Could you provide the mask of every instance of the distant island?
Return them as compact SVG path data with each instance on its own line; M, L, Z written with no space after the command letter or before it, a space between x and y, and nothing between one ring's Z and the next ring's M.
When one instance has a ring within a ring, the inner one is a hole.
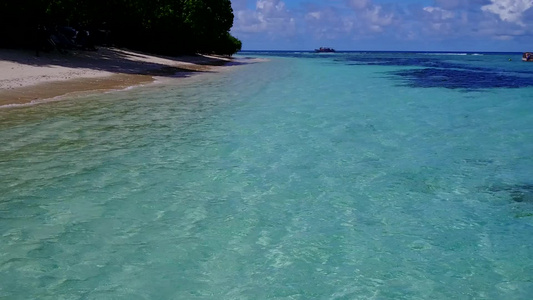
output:
M321 53L324 52L329 53L334 52L336 51L332 48L326 47L321 47L317 49L315 49L315 52Z
M158 54L175 55L200 53L211 54L232 55L241 49L243 43L229 33L233 23L234 17L230 0L157 0L70 0L54 1L29 0L25 1L1 1L0 6L0 48L35 48L37 54L41 51L50 51L56 49L60 51L71 49L95 50L95 45L102 45L124 47Z

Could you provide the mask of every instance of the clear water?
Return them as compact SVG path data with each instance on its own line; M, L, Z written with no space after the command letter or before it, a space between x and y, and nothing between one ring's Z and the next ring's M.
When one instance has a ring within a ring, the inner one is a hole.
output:
M520 62L520 54L451 55L420 53L340 53L329 55L298 53L241 53L240 58L263 56L270 61L237 66L226 72L196 76L173 83L26 107L0 109L0 299L531 299L533 289L533 65Z

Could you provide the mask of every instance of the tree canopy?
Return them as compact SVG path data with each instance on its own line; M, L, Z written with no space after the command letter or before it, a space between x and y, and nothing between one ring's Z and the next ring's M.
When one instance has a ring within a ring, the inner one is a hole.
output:
M50 31L64 26L87 30L97 42L108 43L140 50L172 55L190 53L204 53L233 54L241 49L241 42L229 33L234 18L230 0L1 0L0 5L0 47L32 47L38 34L37 28L46 28Z

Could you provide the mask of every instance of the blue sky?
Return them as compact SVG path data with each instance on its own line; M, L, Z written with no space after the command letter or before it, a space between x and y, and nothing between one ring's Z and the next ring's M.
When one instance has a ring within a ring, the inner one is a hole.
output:
M533 0L406 0L400 1L372 0L231 0L235 18L231 33L243 42L243 50L310 50L321 46L332 47L338 50L383 50L418 51L533 51Z

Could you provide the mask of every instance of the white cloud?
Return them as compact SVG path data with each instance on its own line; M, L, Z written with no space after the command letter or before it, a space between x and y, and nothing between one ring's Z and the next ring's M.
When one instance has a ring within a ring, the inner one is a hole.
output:
M498 15L501 20L504 21L521 25L523 25L522 18L522 14L527 10L533 6L533 0L491 0L492 4L486 5L481 7L481 10Z
M428 6L418 3L405 4L391 1L385 4L380 0L355 0L333 0L317 2L303 2L298 6L287 0L232 0L235 18L232 33L245 42L250 41L255 43L254 47L262 47L270 41L276 41L275 45L291 45L296 48L300 45L311 45L320 41L327 41L332 44L363 43L373 43L374 47L382 45L394 45L395 41L403 42L410 41L427 45L439 45L448 46L447 41L464 41L473 43L478 40L524 40L531 35L528 23L533 25L533 0L433 0L433 5ZM256 6L249 6L253 2Z
M286 11L285 7L285 3L279 0L258 0L256 3L256 10L267 16L276 16L282 14L284 14Z
M244 8L234 11L235 20L232 31L238 35L240 34L263 33L270 35L289 36L294 34L296 30L296 20L287 9L284 2L280 0L257 0L256 5L256 9L252 11Z
M392 24L395 16L392 10L387 11L380 5L373 4L371 0L349 0L348 2L349 6L353 9L353 13L350 17L352 20L348 22L354 29L357 29L358 33L365 35L368 33L383 32L386 27Z
M436 3L438 7L449 10L465 9L474 8L478 8L482 5L488 3L486 2L490 2L490 0L435 0L435 4Z
M454 18L455 14L454 12L437 7L424 7L423 10L431 14L437 18L441 20L445 20Z
M344 16L340 16L337 10L330 8L325 8L321 10L312 10L305 15L305 20L308 32L312 34L313 38L320 40L325 39L329 40L344 37L351 30L351 26Z
M383 11L381 6L377 5L376 5L367 11L366 16L371 23L372 25L381 27L389 25L392 23L394 15L393 13L387 13Z
M394 21L394 13L391 11L386 11L382 6L373 4L367 0L352 0L348 2L350 9L338 9L332 6L320 7L313 7L305 16L305 21L307 25L307 29L315 39L330 39L343 38L358 39L372 37L377 33L385 32L386 27L392 25Z
M311 20L315 19L316 20L320 20L322 16L322 13L319 11L312 11L314 12L310 12L306 15L306 19Z
M527 32L527 28L513 23L506 22L502 22L493 18L494 19L485 19L478 24L477 33L482 36L490 37L496 40L510 40L519 37L524 36Z

